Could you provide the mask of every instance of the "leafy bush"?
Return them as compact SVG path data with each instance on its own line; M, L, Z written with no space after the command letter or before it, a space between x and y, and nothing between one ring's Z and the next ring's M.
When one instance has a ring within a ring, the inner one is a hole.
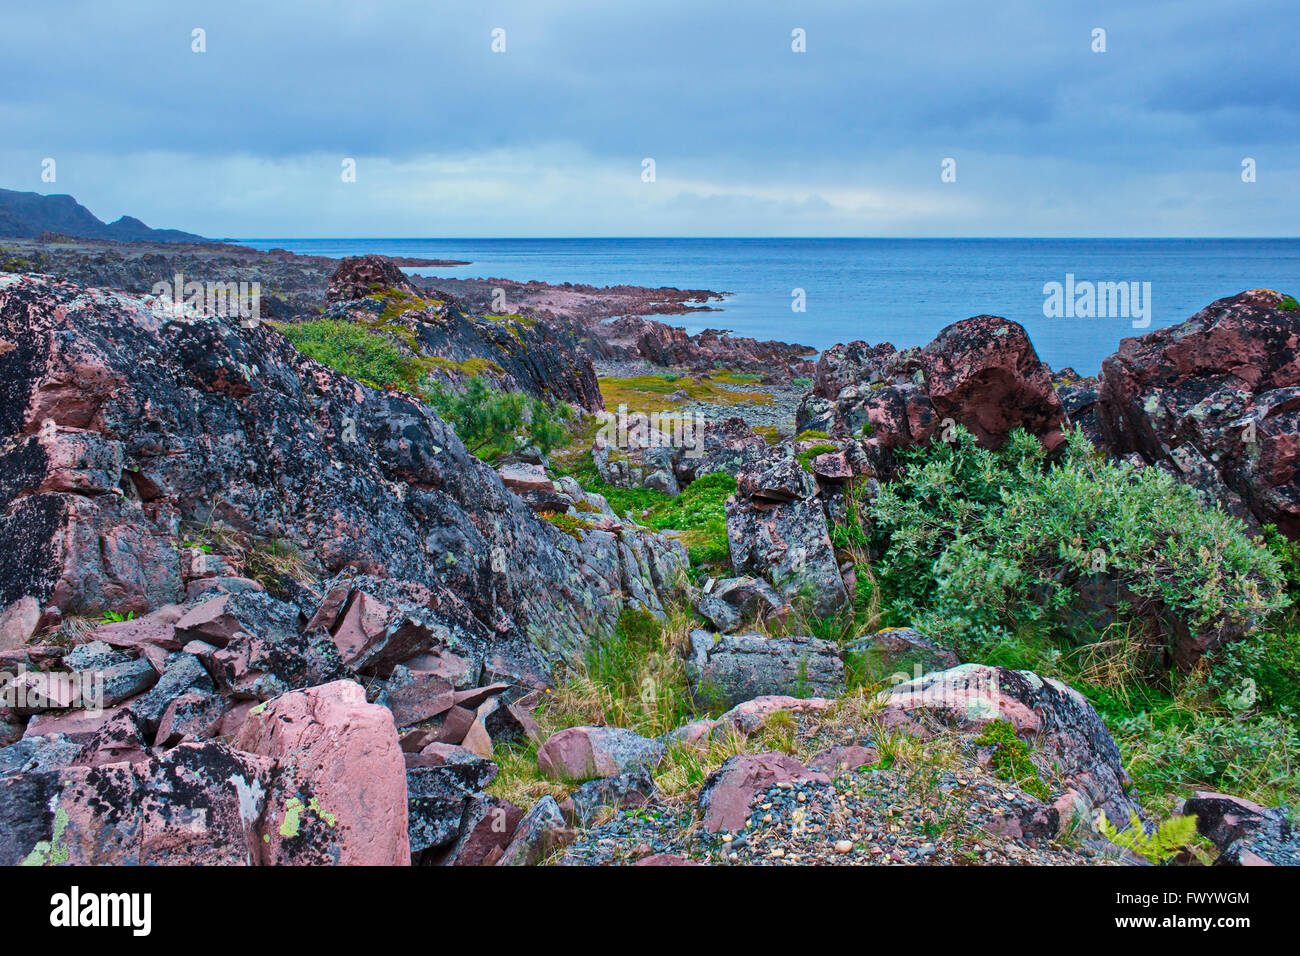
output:
M960 428L952 444L937 443L906 453L903 474L880 492L870 505L873 549L881 556L878 570L893 611L932 635L943 636L971 656L1028 625L1082 644L1116 620L1133 623L1154 639L1170 640L1177 619L1194 631L1244 632L1283 605L1278 558L1247 536L1241 523L1219 510L1203 508L1193 491L1161 470L1101 460L1081 433L1072 433L1061 463L1049 464L1039 441L1022 431L1014 432L1000 452L979 448L969 433ZM1102 585L1107 604L1086 599Z
M1162 802L1171 794L1185 794L1194 789L1206 789L1236 794L1266 805L1293 804L1300 787L1300 733L1294 720L1275 714L1242 715L1173 708L1167 711L1155 710L1109 723L1140 797L1149 805Z
M1284 576L1288 599L1292 607L1300 607L1300 542L1293 541L1283 536L1274 525L1268 525L1263 528L1265 542L1279 562Z

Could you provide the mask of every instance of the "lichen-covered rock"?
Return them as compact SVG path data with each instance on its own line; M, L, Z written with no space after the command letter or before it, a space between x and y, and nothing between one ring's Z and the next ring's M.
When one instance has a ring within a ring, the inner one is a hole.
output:
M413 854L447 845L461 837L469 802L482 798L482 789L497 775L497 766L488 761L456 747L439 752L405 755L408 797L410 846Z
M844 692L844 668L838 647L834 643L807 636L769 637L757 634L721 635L697 629L690 636L691 654L687 661L687 674L696 700L735 706L755 698L772 695L834 696Z
M338 681L284 695L252 711L234 743L238 749L276 759L278 772L268 794L266 811L260 826L263 862L274 864L409 865L411 856L408 832L408 795L405 763L389 709L366 703L363 687L351 681Z
M1050 369L1040 361L1023 327L1003 318L984 314L949 325L927 346L897 351L887 343L873 348L860 341L827 349L819 358L812 396L835 403L834 432L863 436L866 442L886 451L924 444L943 431L946 422L965 426L982 444L997 448L1013 428L1022 428L1039 437L1049 450L1063 442L1064 411L1053 387ZM809 399L800 415L800 422L825 421L828 417L824 405Z
M1265 807L1239 797L1199 790L1181 805L1179 813L1196 818L1198 832L1212 842L1221 851L1215 865L1300 865L1300 833L1292 823L1285 807Z
M902 727L922 733L935 724L975 731L996 720L1008 721L1037 750L1048 755L1056 771L1069 788L1056 802L1063 823L1077 814L1089 819L1096 809L1104 810L1109 820L1127 822L1134 811L1142 816L1142 808L1126 793L1129 781L1117 747L1100 716L1081 694L1064 684L1029 672L984 665L966 664L897 685L884 696L880 717L886 726Z
M1122 341L1118 351L1104 361L1097 414L1107 446L1116 456L1136 452L1148 463L1161 464L1231 511L1248 514L1261 523L1274 523L1289 536L1300 537L1300 313L1279 309L1283 296L1270 290L1253 290L1214 302L1183 323Z
M182 745L146 760L36 771L0 777L0 865L113 865L249 865L259 861L260 843L258 831L274 762L215 742Z
M331 576L348 569L419 583L437 595L443 626L487 644L524 648L537 637L553 656L580 656L592 642L609 638L624 604L624 581L604 562L586 562L565 546L569 535L537 517L432 411L408 394L366 387L300 354L274 327L177 312L168 300L83 288L44 277L0 275L0 339L13 347L0 350L0 615L28 597L53 614L143 613L186 599L183 523L226 530L252 543L268 539L290 542ZM646 598L661 604L654 575L640 576ZM157 621L145 639L165 639L166 622Z
M673 436L654 427L649 416L633 413L624 415L617 433L618 441L612 443L603 430L596 435L591 456L602 480L613 487L653 489L675 497L681 491L676 472L676 464L684 455L685 449L674 443ZM615 419L612 413L606 413L606 421L611 424Z
M845 646L845 652L856 657L859 666L867 668L872 674L883 676L901 672L910 676L920 676L922 672L944 670L957 666L960 661L954 652L926 638L913 628L889 628L854 639ZM911 673L919 668L919 673Z
M659 791L652 778L650 767L640 766L631 770L612 776L589 781L576 789L559 805L568 825L581 828L590 826L601 808L622 809L646 804L658 797Z
M438 291L422 291L389 259L375 255L344 258L329 281L325 317L373 322L382 318L385 328L403 330L393 339L400 349L409 349L429 360L428 376L445 384L461 385L471 377L485 378L497 389L527 392L539 397L569 402L591 410L601 409L602 401L593 366L575 329L567 323L538 321L534 316L471 314L454 297Z
M830 539L826 515L818 494L818 484L791 455L779 455L747 464L737 476L738 492L726 502L725 511L732 566L737 575L753 574L767 579L786 603L806 605L814 616L826 616L842 608L849 600Z
M791 609L764 580L758 578L746 576L719 580L706 587L697 605L697 611L721 632L733 631L744 625L767 621L780 622Z
M536 802L521 819L511 841L496 861L496 866L527 866L537 864L549 854L562 847L572 839L573 833L566 825L558 804L553 796L547 795Z

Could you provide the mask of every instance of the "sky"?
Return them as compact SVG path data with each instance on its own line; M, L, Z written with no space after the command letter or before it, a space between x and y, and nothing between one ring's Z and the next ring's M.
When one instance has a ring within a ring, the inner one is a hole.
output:
M222 237L727 236L1296 236L1300 209L1300 28L1294 0L973 3L969 0L817 2L486 0L136 0L129 4L46 0L5 8L0 44L0 187L72 195L105 221L132 214L149 224ZM1245 160L1254 160L1255 182L1242 181ZM1105 52L1095 52L1095 30L1104 30ZM52 158L55 182L42 181Z

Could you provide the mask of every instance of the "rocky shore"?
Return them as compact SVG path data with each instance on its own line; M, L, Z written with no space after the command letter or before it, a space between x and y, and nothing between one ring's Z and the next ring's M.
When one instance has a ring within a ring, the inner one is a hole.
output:
M0 864L789 865L1296 863L1300 842L1287 808L1188 785L1155 806L1119 742L1113 688L1171 687L1252 643L1287 606L1285 571L1258 536L1300 537L1300 316L1291 297L1259 288L1214 302L1181 325L1124 341L1094 381L1046 367L1021 326L992 315L957 321L923 349L849 343L822 352L706 331L694 337L646 317L706 309L716 293L414 278L380 256L338 261L229 247L3 240L0 283ZM976 501L913 515L946 486L919 484L942 467L974 489L997 466L990 519L1066 527L1061 484L1032 499L999 498L1015 480L1077 482L1077 525L1032 553L1045 567L952 548L975 533L921 533ZM921 629L893 619L913 602L992 608L1004 593L1062 615L1070 634L1100 618L1103 640L1010 668L1006 641L973 616ZM535 400L527 415L562 406L563 439L470 445L458 430L491 426L498 407L451 400L478 387ZM199 281L261 281L264 322L185 308L149 290L176 272ZM698 442L666 435L662 411L702 418ZM925 593L902 562L941 547L918 566L951 574ZM610 410L636 398L630 438L610 439ZM1113 533L1099 564L1090 528ZM1000 568L995 584L960 576Z

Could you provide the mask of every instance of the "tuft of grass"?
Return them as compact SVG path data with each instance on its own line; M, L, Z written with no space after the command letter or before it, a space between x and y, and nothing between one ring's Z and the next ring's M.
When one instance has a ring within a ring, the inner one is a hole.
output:
M1052 798L1052 792L1042 779L1030 756L1030 748L1025 742L1017 737L1014 725L1007 720L995 720L986 725L982 733L973 740L974 745L992 748L990 764L997 778L1013 783L1030 795L1046 802Z

